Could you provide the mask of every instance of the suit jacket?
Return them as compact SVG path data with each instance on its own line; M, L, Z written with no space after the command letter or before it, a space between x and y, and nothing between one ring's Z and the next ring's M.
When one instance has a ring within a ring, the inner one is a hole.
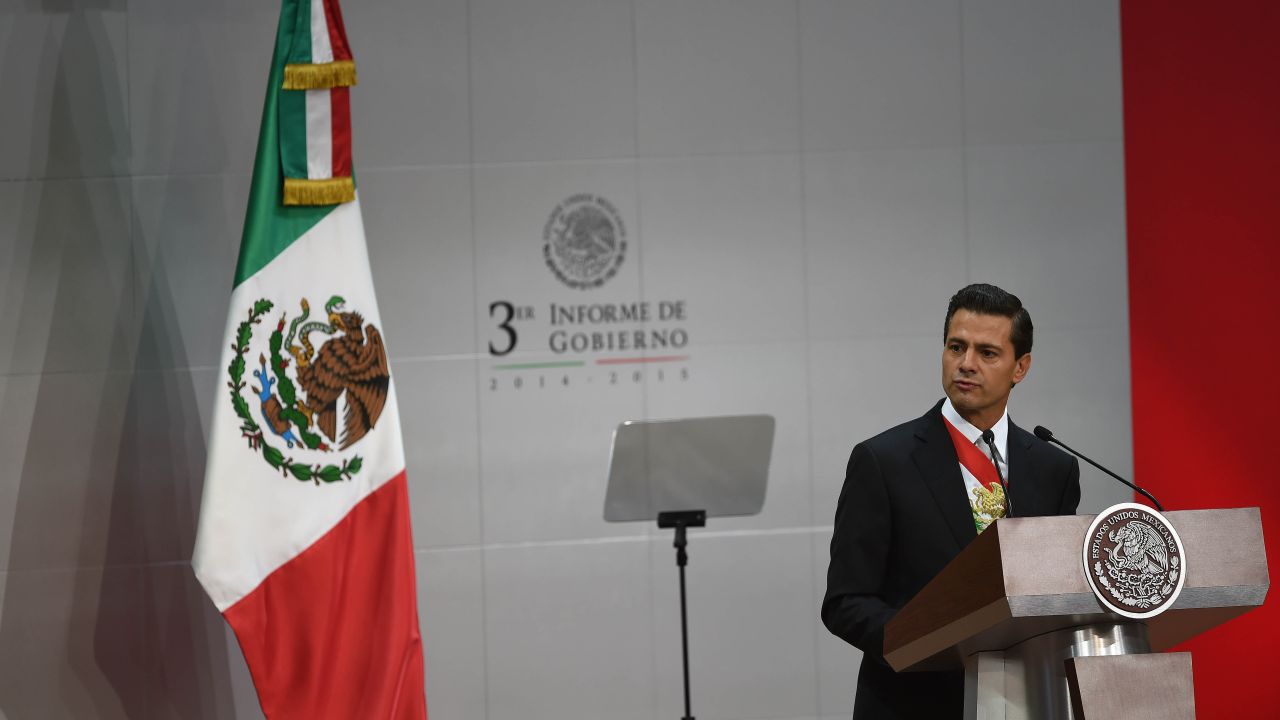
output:
M941 400L924 416L893 428L857 445L852 452L836 511L826 592L820 613L830 632L864 651L858 679L853 719L962 717L963 672L895 673L883 659L884 625L977 535L955 447L944 425ZM1009 492L1017 517L1075 513L1080 497L1078 460L1048 445L1010 421L1008 434Z

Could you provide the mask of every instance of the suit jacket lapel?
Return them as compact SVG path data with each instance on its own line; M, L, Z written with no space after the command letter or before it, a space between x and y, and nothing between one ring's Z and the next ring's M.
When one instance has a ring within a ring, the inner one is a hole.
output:
M1014 424L1010 417L1007 446L1009 470L1009 493L1013 503L1014 516L1024 516L1039 503L1032 499L1038 493L1039 489L1035 481L1034 462L1031 450L1033 436Z
M976 530L966 492L966 486L960 471L958 457L949 435L944 427L939 403L917 423L915 434L917 441L912 457L958 545L963 548L976 537Z

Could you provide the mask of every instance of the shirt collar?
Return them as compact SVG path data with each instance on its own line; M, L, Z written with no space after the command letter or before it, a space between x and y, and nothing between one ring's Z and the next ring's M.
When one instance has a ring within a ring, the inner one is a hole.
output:
M978 444L983 432L963 418L954 407L948 397L944 402L941 410L944 417L972 443ZM1002 459L1007 458L1008 415L1007 408L992 429L996 446L1000 453ZM985 442L981 447L985 450Z

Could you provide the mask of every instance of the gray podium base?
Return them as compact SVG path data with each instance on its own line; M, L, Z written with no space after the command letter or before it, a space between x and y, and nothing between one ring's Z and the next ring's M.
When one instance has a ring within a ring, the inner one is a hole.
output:
M1003 651L980 652L966 658L965 720L1074 720L1065 662L1070 658L1151 653L1146 624L1133 622L1099 624L1055 631L1030 638Z

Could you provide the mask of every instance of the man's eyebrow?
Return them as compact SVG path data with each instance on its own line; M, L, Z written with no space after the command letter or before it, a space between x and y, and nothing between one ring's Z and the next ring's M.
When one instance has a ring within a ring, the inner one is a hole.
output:
M981 350L993 350L999 352L1002 350L1002 346L997 344L985 343L974 343L975 347ZM961 338L952 336L954 337L948 337L945 343L946 345L957 344L967 346L971 343Z

